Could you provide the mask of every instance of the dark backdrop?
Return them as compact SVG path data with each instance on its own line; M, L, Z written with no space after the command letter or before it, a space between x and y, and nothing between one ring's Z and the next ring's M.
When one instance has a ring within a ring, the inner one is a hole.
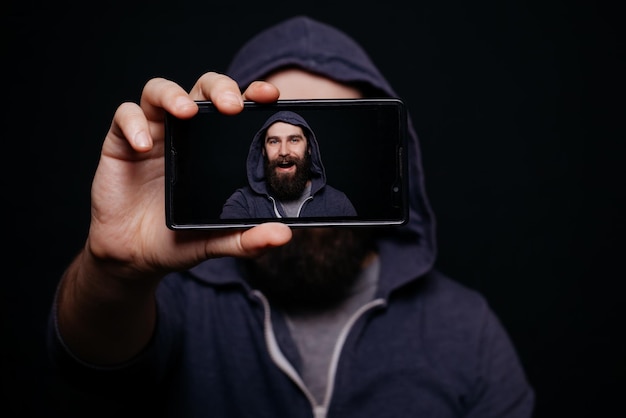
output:
M153 76L169 77L188 89L205 70L224 70L235 48L260 29L294 13L305 13L339 26L362 42L409 107L422 143L428 192L438 220L439 267L446 273L484 293L513 338L538 397L537 417L596 417L622 410L626 371L620 286L624 278L622 236L624 232L624 111L621 87L624 67L623 44L618 42L618 15L595 2L502 0L470 2L461 0L422 2L396 7L392 2L354 2L358 9L339 2L317 2L311 7L295 1L260 2L248 9L232 2L195 4L191 1L131 3L90 3L87 11L56 3L3 6L1 25L2 174L1 180L3 243L1 359L5 416L32 416L45 409L56 392L45 384L43 338L46 316L60 274L84 242L89 222L89 189L102 141L118 103L138 100L143 83Z

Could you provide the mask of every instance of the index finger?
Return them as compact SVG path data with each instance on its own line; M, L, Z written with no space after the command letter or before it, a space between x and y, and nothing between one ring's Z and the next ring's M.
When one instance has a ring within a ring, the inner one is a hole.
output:
M196 114L198 109L197 105L183 88L173 81L163 78L153 78L148 81L144 87L141 96L140 105L148 120L161 122L164 118L164 109L179 118L189 118Z
M240 112L243 108L243 98L236 82L228 76L214 72L209 72L202 75L195 84L191 90L190 97L195 100L211 100L220 112L227 114L235 114Z

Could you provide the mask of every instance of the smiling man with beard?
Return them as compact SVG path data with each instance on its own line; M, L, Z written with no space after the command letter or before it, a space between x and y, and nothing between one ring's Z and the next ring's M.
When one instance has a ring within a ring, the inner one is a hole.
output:
M255 135L250 146L246 165L247 169L248 185L235 191L226 202L220 215L222 219L272 218L321 217L352 217L357 215L355 208L344 193L327 184L326 174L321 159L318 142L312 129L300 114L289 111L279 111L268 118L261 128Z
M535 396L508 333L483 295L445 275L435 267L437 250L435 221L426 192L419 142L415 129L409 124L408 160L410 217L406 225L376 228L291 228L283 222L269 222L242 231L171 231L164 223L163 118L166 109L178 116L192 116L198 109L193 100L211 98L222 111L242 111L244 97L263 104L274 100L379 97L399 97L358 43L338 29L303 15L280 22L253 37L237 52L227 72L231 78L213 72L203 75L189 93L171 81L156 78L145 85L140 104L124 103L114 117L93 182L91 221L84 247L63 275L51 310L48 345L54 391L47 397L60 406L59 416L89 418L119 415L186 418L313 417L319 418L408 417L483 418L532 418ZM265 124L251 145L247 163L250 186L237 192L229 209L247 216L274 217L274 210L286 217L284 210L267 184L264 152L267 128L279 121L301 126L308 147L299 147L294 136L294 147L273 170L282 178L293 177L295 160L310 154L310 196L300 215L314 208L329 210L325 204L339 205L326 181L315 136L296 114L278 114Z
M311 181L311 157L310 148L302 127L284 122L276 122L267 129L263 151L265 167L265 172L270 192L281 202L291 202L302 198L306 187L310 193Z

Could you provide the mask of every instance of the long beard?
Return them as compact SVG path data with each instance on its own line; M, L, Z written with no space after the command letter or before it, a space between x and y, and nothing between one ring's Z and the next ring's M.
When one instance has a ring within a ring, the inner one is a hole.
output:
M265 174L269 187L270 193L280 201L290 201L299 199L303 192L307 182L310 178L311 160L310 156L307 152L303 158L292 157L274 160L270 162L265 156ZM295 163L296 169L293 174L281 174L277 173L276 168L283 162Z
M368 230L352 228L308 228L294 230L292 240L284 246L271 249L258 258L245 261L248 282L255 288L261 290L273 305L287 310L295 308L314 309L323 309L335 305L346 297L360 273L366 255L374 250L374 241Z

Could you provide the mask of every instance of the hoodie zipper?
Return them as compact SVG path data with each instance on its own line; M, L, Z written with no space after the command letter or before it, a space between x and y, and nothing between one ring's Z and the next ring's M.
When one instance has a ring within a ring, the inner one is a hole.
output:
M272 202L273 208L274 213L277 218L282 218L282 216L279 212L276 201L273 197L268 195L269 200ZM307 202L313 199L313 196L309 196L302 202L298 209L298 211L296 217L300 217L300 214L302 210Z
M272 196L268 195L269 200L272 202L274 213L277 218L282 218L282 216L279 212L277 206L276 201Z
M342 329L335 344L328 372L326 390L323 403L318 405L299 374L281 351L275 336L271 320L271 309L269 303L265 297L261 292L255 290L252 293L262 302L264 309L264 334L267 348L271 358L274 362L302 391L310 402L313 412L314 418L326 418L331 399L333 394L336 371L343 347L351 329L358 319L368 311L376 307L385 305L385 299L375 299L362 306L350 317Z
M299 208L297 213L297 217L300 217L300 214L302 210L307 202L312 200L314 198L311 196L309 196L302 202Z

